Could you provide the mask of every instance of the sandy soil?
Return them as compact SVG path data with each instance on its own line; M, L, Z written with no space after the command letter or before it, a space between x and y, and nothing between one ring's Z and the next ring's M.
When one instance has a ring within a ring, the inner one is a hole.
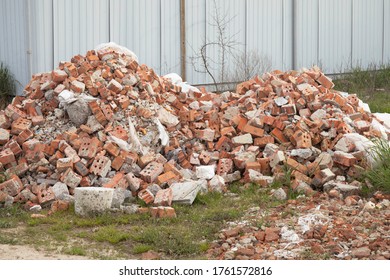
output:
M14 245L0 244L0 260L79 260L77 259L83 260L89 258L82 256L77 256L60 254L53 252L39 251L32 247L23 245Z

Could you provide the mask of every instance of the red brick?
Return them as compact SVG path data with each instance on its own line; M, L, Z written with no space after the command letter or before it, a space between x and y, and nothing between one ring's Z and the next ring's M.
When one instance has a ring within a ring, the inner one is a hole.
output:
M69 209L69 205L70 205L69 201L59 200L57 200L53 202L51 206L51 213L54 213L60 211L65 211Z
M117 125L110 133L110 135L114 136L125 141L127 141L129 137L128 135L128 131L122 127L123 126Z
M223 137L220 137L215 146L215 149L219 151L223 151L230 152L233 146L232 140L225 136L221 136Z
M70 168L71 169L73 169L73 162L71 158L59 158L56 163L56 167L57 171L61 173L65 171Z
M51 77L52 75L52 80L55 82L63 82L68 76L66 72L61 70L54 70L53 72L52 70Z
M51 187L47 188L42 186L39 190L37 194L39 204L48 204L54 201L55 199L55 195Z
M89 177L88 176L86 177L82 177L82 179L80 183L80 187L87 187L91 186L91 181Z
M91 138L85 137L81 139L81 143L78 154L80 157L88 159L91 159L95 157L98 150L99 142L100 141L96 138Z
M159 206L158 209L158 218L176 218L177 216L174 208L170 207Z
M22 182L18 176L14 175L10 178L10 179L0 184L0 191L2 191L6 193L11 196L15 196L21 192L23 190L24 186Z
M44 124L45 122L45 118L43 116L39 115L38 116L34 116L31 118L32 124L33 126L40 125Z
M255 138L254 141L254 145L256 146L260 146L258 147L263 148L269 143L274 143L274 137L273 137L269 135L265 135L265 136L259 138Z
M9 118L5 115L4 111L0 111L0 128L7 129L9 129L11 126L11 122Z
M104 115L107 120L112 120L114 113L112 110L110 105L108 104L101 104L101 106L100 106L102 111Z
M297 170L302 173L307 173L308 170L306 166L302 164L299 163L293 159L289 157L288 157L286 161L286 165L294 170Z
M111 155L116 157L117 156L119 155L120 151L120 149L115 143L111 142L106 142L105 146L104 144L104 149Z
M284 135L282 131L277 128L275 128L271 131L270 135L271 134L277 142L281 143L285 143L289 142L285 135Z
M162 164L160 163L154 162L150 162L140 173L140 175L143 180L150 183L154 182L157 178L163 171L164 169Z
M115 157L113 161L112 162L111 167L116 170L119 171L122 166L123 165L125 161L125 157L121 155L120 155L116 157Z
M91 101L93 102L89 102L89 106L91 109L91 110L96 118L98 122L104 126L108 123L107 119L103 113L102 109L100 107L96 101Z
M222 176L227 174L232 173L233 169L233 160L231 159L226 158L222 158L218 161L217 170L217 174Z
M142 200L147 204L149 204L153 203L154 199L154 196L150 190L146 189L143 190L142 190L138 193L138 197Z
M242 131L248 133L252 134L253 136L262 137L264 134L264 130L260 128L246 124L243 129Z
M137 178L134 174L130 172L125 177L129 185L129 187L132 192L137 192L140 187L141 183L141 179Z
M27 117L26 113L18 108L11 104L9 104L4 111L6 116L10 118L15 121L16 120L20 118L25 118Z
M174 172L170 171L167 172L162 174L157 177L157 184L161 185L165 183L167 183L172 180L176 178L177 176Z
M82 177L74 172L73 170L69 168L65 172L61 177L61 181L66 184L69 188L74 188L78 187L82 179Z
M312 141L310 136L309 133L298 130L294 133L293 138L296 143L296 147L299 148L310 148L312 145Z
M138 165L142 168L146 167L147 165L155 159L154 155L150 154L149 154L147 155L146 155L139 157L138 161Z
M171 206L173 197L173 193L171 188L166 188L168 189L159 190L156 195L154 201L153 205L158 206Z
M16 138L17 143L21 145L26 141L32 138L33 138L34 134L33 133L30 129L27 129L25 130L20 133L19 134Z
M115 93L119 93L123 88L123 86L118 82L114 79L112 79L107 86L108 89L114 91Z
M128 185L129 185L127 180L122 172L119 172L114 175L114 176L108 183L104 184L103 183L103 187L110 188L116 188L127 189Z
M11 133L15 135L17 135L24 131L24 130L29 129L31 128L32 122L29 120L22 118L18 118L17 120L12 123L11 128Z
M0 163L3 165L5 165L16 161L15 156L11 149L9 148L6 149L0 152Z
M130 100L127 96L123 95L122 95L117 98L119 105L122 109L126 109L128 108L130 104Z
M349 167L350 167L357 163L355 162L357 161L355 157L352 155L344 152L336 151L333 156L333 161L338 164Z
M97 156L92 164L90 168L90 172L96 175L98 175L104 178L111 169L111 160L108 158L104 156Z

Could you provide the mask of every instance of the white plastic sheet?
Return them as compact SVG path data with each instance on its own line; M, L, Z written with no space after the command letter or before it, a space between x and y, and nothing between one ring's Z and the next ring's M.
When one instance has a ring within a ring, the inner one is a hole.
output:
M97 52L103 50L111 50L121 54L124 54L131 57L138 62L138 58L135 54L135 53L125 47L119 45L114 42L110 42L108 43L102 43L95 47L95 51Z

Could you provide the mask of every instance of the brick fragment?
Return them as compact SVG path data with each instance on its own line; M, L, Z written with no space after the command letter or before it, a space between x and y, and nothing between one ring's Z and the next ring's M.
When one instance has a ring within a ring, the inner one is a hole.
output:
M69 168L65 172L61 177L61 181L66 184L69 188L76 188L80 183L82 179L82 177L74 172L73 170Z
M32 122L29 120L22 118L18 118L17 120L12 123L11 128L11 133L15 135L17 135L27 129L30 129L32 125Z
M104 156L97 156L93 162L90 168L90 173L103 177L106 177L107 173L111 170L111 160L108 158Z
M166 188L168 189L163 189L158 191L156 195L154 200L153 205L158 206L171 206L173 197L173 193L171 188Z
M149 204L153 203L154 199L154 196L152 192L148 189L144 189L142 190L138 193L138 197L142 200L147 204Z
M7 148L0 152L0 163L3 165L5 165L16 161L15 156L11 149L9 148Z
M145 181L151 183L155 181L159 175L163 172L164 168L163 169L163 164L155 162L152 162L148 164L140 173L141 178Z
M21 192L23 190L24 186L22 182L18 176L14 175L10 178L10 179L0 184L0 191L1 191L11 196L15 196Z
M0 145L4 145L5 144L9 141L10 135L9 131L5 129L1 128L0 129Z

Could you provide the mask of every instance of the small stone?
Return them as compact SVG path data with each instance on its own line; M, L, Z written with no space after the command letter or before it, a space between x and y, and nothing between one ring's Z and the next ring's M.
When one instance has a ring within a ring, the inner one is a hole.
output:
M225 181L222 176L216 175L209 181L209 186L211 191L221 192L220 193L227 191L226 190L225 185Z
M232 140L233 144L251 144L253 143L253 139L251 134L249 133L241 135L232 138Z
M280 188L276 190L275 190L272 195L275 199L280 200L285 200L287 199L287 195L285 191L283 190L285 189Z
M265 241L267 242L271 242L279 240L279 236L278 232L277 234L278 230L271 228L266 228L265 233Z
M371 250L367 247L363 247L359 248L356 248L351 250L352 257L353 256L357 258L366 258L370 256L371 252Z
M196 175L198 179L212 179L215 175L215 166L213 165L206 165L204 166L197 166L196 169Z

